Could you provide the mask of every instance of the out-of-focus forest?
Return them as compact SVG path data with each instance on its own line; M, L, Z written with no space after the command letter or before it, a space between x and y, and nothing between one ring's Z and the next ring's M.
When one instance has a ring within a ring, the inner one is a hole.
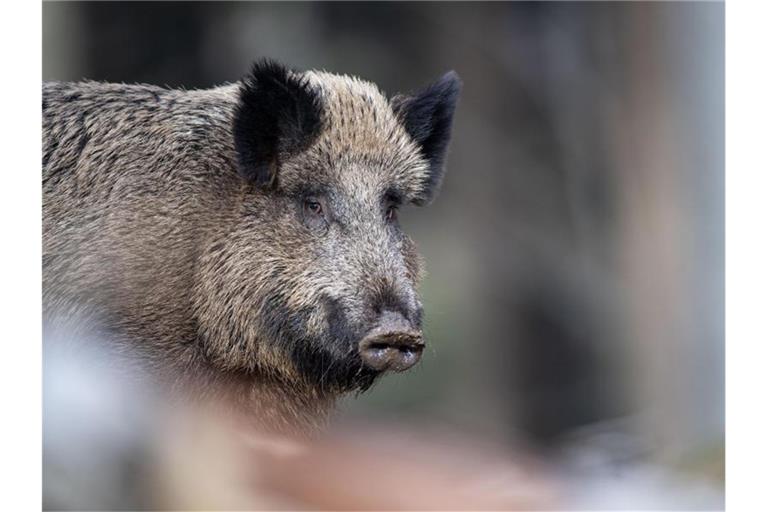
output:
M190 89L237 81L257 57L272 57L298 69L319 69L356 75L376 83L389 94L415 89L453 68L464 81L442 193L429 209L405 209L401 218L426 259L428 274L423 289L428 350L419 368L384 380L366 394L344 400L336 424L379 421L409 425L438 424L478 436L521 444L565 473L578 475L581 492L571 503L593 508L723 507L724 450L724 4L719 2L409 3L50 2L43 5L43 77L47 80L95 80L150 83ZM696 483L677 486L664 476L670 471ZM611 497L588 497L590 485Z

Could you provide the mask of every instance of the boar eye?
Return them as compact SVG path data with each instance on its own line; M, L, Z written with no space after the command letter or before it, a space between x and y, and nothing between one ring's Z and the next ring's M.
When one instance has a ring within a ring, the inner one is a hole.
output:
M307 196L301 200L301 206L303 223L314 232L319 234L327 232L328 226L328 221L327 217L328 211L327 206L323 198L315 196Z
M393 222L397 219L398 205L396 204L389 204L386 210L385 217L387 222Z
M319 200L313 199L305 199L304 203L304 207L307 212L318 216L323 215L323 209L322 205Z
M389 190L385 195L383 199L385 216L385 220L389 223L395 222L397 219L397 215L399 207L401 203L401 195L393 190Z

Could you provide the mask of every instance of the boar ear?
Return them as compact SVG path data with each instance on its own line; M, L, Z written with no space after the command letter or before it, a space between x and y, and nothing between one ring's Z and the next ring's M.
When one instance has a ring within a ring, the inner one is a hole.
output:
M420 205L428 203L434 198L442 180L444 168L443 163L450 137L453 115L462 84L456 71L450 71L438 80L415 94L394 96L391 101L393 109L408 133L419 146L423 155L429 163L429 172L422 192L413 202Z
M233 128L234 140L238 161L238 170L241 176L259 186L275 185L277 178L277 171L282 160L305 149L318 136L321 126L322 109L319 96L309 85L307 81L278 63L270 60L264 60L254 64L250 74L242 80L239 92L238 104L235 111Z

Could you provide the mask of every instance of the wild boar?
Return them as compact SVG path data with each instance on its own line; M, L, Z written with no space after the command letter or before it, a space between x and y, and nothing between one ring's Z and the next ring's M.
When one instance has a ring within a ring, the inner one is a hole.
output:
M417 292L422 266L413 243L398 226L398 208L404 204L427 205L435 196L441 183L452 120L462 83L453 71L417 93L387 98L375 85L353 77L314 71L296 72L270 60L259 61L241 82L205 90L172 90L154 86L88 82L43 84L43 300L45 329L83 327L152 372L178 382L228 383L239 387L246 404L272 424L310 426L320 420L341 393L368 388L385 370L402 371L418 362L423 348L422 308Z

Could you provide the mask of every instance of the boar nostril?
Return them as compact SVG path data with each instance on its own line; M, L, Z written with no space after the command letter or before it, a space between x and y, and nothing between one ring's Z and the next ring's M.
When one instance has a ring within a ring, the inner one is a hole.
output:
M393 333L387 336L367 337L359 343L359 353L365 364L378 371L391 370L399 372L406 370L414 365L419 361L424 345L420 336L410 334L406 335L402 333Z
M399 372L406 370L416 364L419 360L424 347L423 339L420 332L412 328L401 314L385 311L376 327L369 332L359 343L358 348L361 358L366 365L378 371L391 370Z

